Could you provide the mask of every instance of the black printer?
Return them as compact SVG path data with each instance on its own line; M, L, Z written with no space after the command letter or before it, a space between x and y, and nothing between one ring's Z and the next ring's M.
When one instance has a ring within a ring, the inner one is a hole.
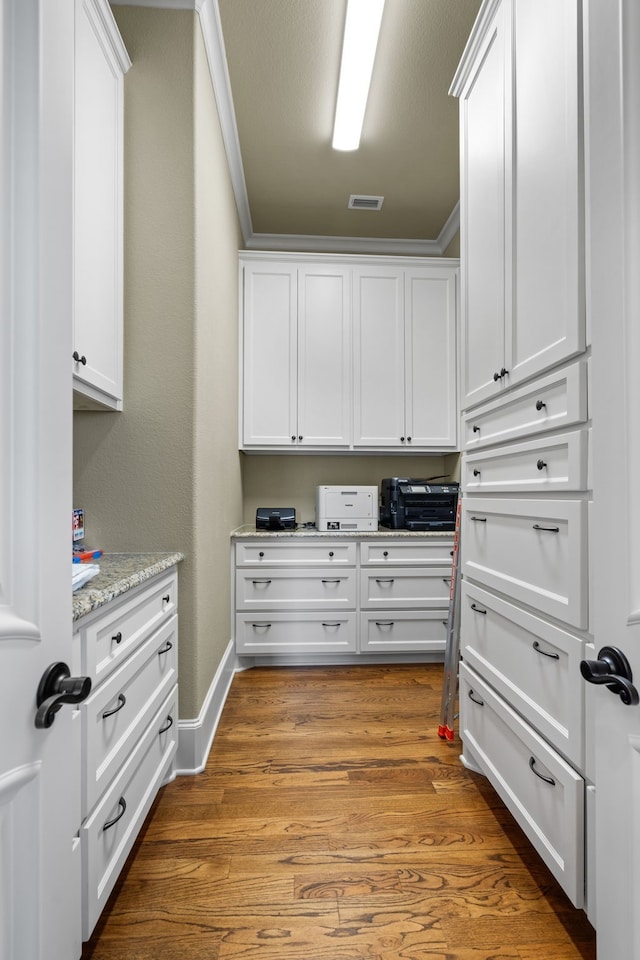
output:
M426 480L394 477L381 480L380 525L392 529L453 531L455 526L459 488L459 483L434 484Z

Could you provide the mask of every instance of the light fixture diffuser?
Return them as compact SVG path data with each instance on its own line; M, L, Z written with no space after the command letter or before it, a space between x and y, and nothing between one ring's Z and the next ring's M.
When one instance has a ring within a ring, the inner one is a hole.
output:
M348 0L336 110L332 145L335 150L350 151L358 149L361 135L385 0Z

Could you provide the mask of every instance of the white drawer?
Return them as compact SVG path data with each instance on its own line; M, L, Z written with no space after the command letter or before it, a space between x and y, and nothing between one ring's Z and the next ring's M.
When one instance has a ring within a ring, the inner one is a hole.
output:
M474 669L579 770L584 770L584 683L578 665L584 654L584 644L582 640L467 581L463 581L461 607L461 655L468 665Z
M356 604L356 579L354 570L344 569L329 570L325 569L281 570L249 570L244 568L236 571L236 606L238 610L302 609L335 608L354 608Z
M462 487L466 493L528 491L536 492L559 491L580 491L588 488L587 466L588 430L582 429L557 436L494 448L481 452L465 455L463 463Z
M89 938L130 851L159 788L166 778L177 750L178 732L178 692L175 686L144 730L133 753L92 814L81 826L83 873L82 940Z
M95 687L112 671L163 622L177 612L177 576L174 572L168 576L162 576L154 579L142 587L131 592L123 602L115 602L107 608L108 612L84 626L82 619L78 623L81 639L82 673L91 676Z
M496 590L575 627L585 629L588 625L587 502L574 500L507 500L484 498L463 498L462 547L464 576Z
M413 565L428 566L440 566L452 562L453 550L453 537L438 539L424 539L413 541L402 540L362 541L360 549L361 565L408 566Z
M451 575L451 566L431 567L427 570L415 568L395 568L391 571L364 569L360 571L360 604L361 608L390 609L401 607L428 609L443 609L448 607L450 591Z
M464 449L469 451L484 446L536 434L553 429L561 429L587 420L587 367L585 361L580 361L568 367L516 389L466 415L463 419L463 435Z
M86 764L83 780L83 817L90 810L116 774L131 751L139 735L169 691L177 683L177 615L144 642L119 669L111 674L105 682L95 688L81 707Z
M357 652L356 612L334 614L328 610L326 614L312 613L279 613L258 618L255 614L238 614L236 618L236 651L240 654L281 654L346 653Z
M465 745L533 845L576 907L582 907L584 898L584 782L581 776L553 750L487 685L463 663L460 669L460 732Z
M357 545L355 541L334 541L317 538L313 540L301 541L278 539L269 539L265 538L258 541L237 541L236 546L236 566L278 565L301 566L318 566L322 564L346 566L353 566L356 562L356 549Z
M403 611L390 611L387 617L384 612L368 612L360 614L360 653L394 652L398 653L410 651L443 653L446 644L447 622L442 610L422 611Z

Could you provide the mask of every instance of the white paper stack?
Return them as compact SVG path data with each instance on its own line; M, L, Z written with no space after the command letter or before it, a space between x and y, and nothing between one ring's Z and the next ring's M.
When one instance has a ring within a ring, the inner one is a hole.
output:
M100 568L97 564L81 563L72 563L72 580L73 592L79 589L83 586L91 579L100 573Z

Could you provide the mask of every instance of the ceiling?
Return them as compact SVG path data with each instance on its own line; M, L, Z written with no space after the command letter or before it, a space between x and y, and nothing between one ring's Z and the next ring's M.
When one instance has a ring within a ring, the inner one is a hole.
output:
M360 149L352 153L333 151L331 143L346 0L217 0L248 207L246 246L256 248L441 254L457 230L459 190L458 139L458 102L447 93L482 0L386 0ZM381 211L347 209L351 194L385 197Z

